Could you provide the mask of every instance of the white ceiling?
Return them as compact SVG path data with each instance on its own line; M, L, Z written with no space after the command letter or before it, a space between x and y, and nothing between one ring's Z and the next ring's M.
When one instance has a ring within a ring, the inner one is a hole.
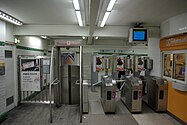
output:
M116 39L118 32L115 32L115 29L119 29L121 27L129 27L135 25L133 24L141 22L145 26L160 26L161 23L171 17L187 12L187 0L117 0L115 5L106 23L108 27L100 28L96 28L101 22L105 13L110 0L79 0L84 27L78 27L78 24L72 0L0 0L0 10L5 12L23 22L25 26L20 27L18 31L25 31L25 30L29 33L31 33L27 31L33 28L32 34L34 32L35 35L47 35L51 38L54 39L64 38L66 36L72 36L76 37L78 35L80 39L82 35L88 37L88 44L93 44L93 37L99 29L99 36L104 38L103 32L109 32L114 31L109 34L115 33L109 37L113 37ZM51 25L56 26L57 30L54 29L50 29L51 35L47 32L45 26L48 30ZM54 30L57 31L64 31L56 34L53 34ZM37 30L45 32L38 34ZM67 29L68 25L70 27ZM126 36L128 34L123 34ZM42 27L43 29L39 28ZM124 32L124 30L121 31Z
M117 0L116 4L114 7L112 12L111 13L107 22L107 25L129 25L136 22L142 22L146 25L160 26L160 23L169 18L182 13L187 12L187 0Z
M0 0L0 10L1 10L13 16L22 21L23 21L24 24L48 24L53 25L57 24L58 25L62 24L69 25L75 24L76 26L77 22L76 15L74 10L72 0Z
M163 21L171 17L182 13L187 12L187 0L117 0L117 1L110 15L106 25L129 25L136 22L142 22L147 25L158 26ZM21 20L25 24L37 24L43 25L41 24L60 25L78 25L73 5L72 0L0 0L0 10L1 10ZM94 19L89 17L89 15L93 15L94 12L94 18L98 20L90 22L96 24L102 19L102 18L106 9L109 0L91 0L94 2L99 2L99 4L91 4L90 0L80 0L83 17L84 21L87 20L86 24L91 26L89 19ZM93 5L97 10L92 9L91 14L88 13L90 8Z

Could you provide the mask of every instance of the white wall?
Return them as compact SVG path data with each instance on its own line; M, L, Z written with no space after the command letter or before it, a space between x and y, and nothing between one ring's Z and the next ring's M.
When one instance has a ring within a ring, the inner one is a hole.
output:
M5 81L6 75L0 75L0 115L6 111L6 85ZM5 22L0 20L0 41L3 42L5 41ZM0 62L5 62L4 51L4 46L0 46Z
M4 50L7 50L12 51L12 58L6 58L5 56L5 61L6 65L5 68L6 76L5 80L6 88L6 99L11 98L9 97L13 97L13 99L14 103L12 103L8 105L7 104L6 111L8 111L15 107L16 105L17 96L16 91L18 91L14 88L16 88L15 82L14 67L15 55L14 50L14 46L10 45L5 45L4 48Z
M5 81L6 75L0 75L0 115L6 111L6 85ZM4 51L4 46L0 46L0 62L5 62Z
M26 47L34 48L39 49L48 49L48 41L43 39L39 37L33 36L22 36L18 37L20 41L20 45L19 43L18 45Z
M8 42L14 42L14 28L13 24L7 23L6 22L6 26L4 27L6 27L5 40Z
M0 21L0 41L5 41L5 31L6 33L5 28L5 22L1 20Z
M149 39L148 52L148 57L149 55L150 59L153 59L153 69L151 71L151 75L154 76L161 76L161 59L160 54L161 56L160 52L159 43L159 37L157 38L151 38Z
M160 51L159 45L160 35L160 28L157 27L156 29L155 27L153 32L151 28L149 31L149 33L151 37L149 37L148 46L148 56L151 58L149 59L153 59L153 69L151 71L151 75L154 76L161 76L161 70L160 72L161 66Z
M80 27L77 25L24 25L22 26L16 26L14 31L16 34L17 35L48 35L46 36L50 35L61 36L59 35L70 36L89 36L89 27L85 26L87 27Z
M167 20L163 22L162 21L161 28L161 37L164 37L176 34L187 32L187 13L183 13L183 14L178 15L168 19L169 20Z
M6 71L6 74L0 78L0 114L1 114L10 110L16 106L18 101L18 85L17 78L18 80L17 63L17 56L20 55L42 55L44 54L43 51L30 50L22 49L16 49L16 46L13 44L14 45L10 45L0 46L0 54L1 56L0 61L2 61L6 63L5 67ZM41 37L35 37L26 36L22 37L19 37L21 43L16 45L25 47L43 50L48 50L48 43L46 40L39 38ZM5 42L12 43L14 42L14 25L11 24L0 20L0 41ZM11 59L5 59L4 55L5 50L12 50L13 52L13 58ZM13 96L14 96L14 103L8 106L6 106L6 99L12 96Z
M15 81L14 83L15 79L14 68L16 65L14 65L15 59L16 58L5 58L5 50L9 50L13 51L13 57L15 57L15 50L14 52L15 46L13 45L14 46L5 45L0 47L1 53L0 51L1 59L0 60L4 62L5 62L5 75L3 76L1 76L0 95L0 110L1 108L0 114L8 111L15 107L16 103L16 98L15 100L17 93L16 95ZM13 25L9 23L5 22L1 20L0 21L0 41L2 42L6 42L10 43L14 42L13 27ZM14 103L13 103L8 106L6 106L6 99L13 96L14 98ZM4 80L3 78L4 76Z

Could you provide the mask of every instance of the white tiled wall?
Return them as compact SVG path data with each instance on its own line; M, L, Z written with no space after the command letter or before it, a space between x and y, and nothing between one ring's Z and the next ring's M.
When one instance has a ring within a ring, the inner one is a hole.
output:
M6 90L5 79L5 75L0 75L0 115L6 111ZM4 46L0 46L0 62L5 62L4 53Z

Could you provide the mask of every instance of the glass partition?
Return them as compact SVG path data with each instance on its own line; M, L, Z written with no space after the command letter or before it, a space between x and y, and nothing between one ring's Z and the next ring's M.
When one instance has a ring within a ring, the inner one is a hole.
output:
M184 53L176 53L178 54L173 54L174 58L173 60L174 62L173 78L178 80L185 81L185 69L186 63L185 65L186 61L186 54Z
M187 52L187 51L183 50L178 50L180 51L175 50L177 51L169 51L163 52L163 57L162 59L163 63L163 67L162 72L163 70L163 75L165 78L169 78L168 80L174 81L180 83L187 84L186 77L187 76L186 71L186 64L187 56L186 58Z
M173 57L172 56L174 55L170 54L166 54L162 55L164 56L164 76L171 77L172 75L172 63Z

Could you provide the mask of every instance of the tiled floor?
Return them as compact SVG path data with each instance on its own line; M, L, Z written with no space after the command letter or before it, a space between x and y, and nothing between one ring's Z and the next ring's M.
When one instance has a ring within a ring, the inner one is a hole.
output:
M143 102L143 109L142 111L144 112L137 114L133 114L131 115L135 118L139 125L181 125L181 124L166 113L157 113L155 112L151 109L145 104ZM93 92L89 91L89 95L91 100L93 101L94 100L99 100L100 96L100 88L98 85L96 88L95 86L95 90L98 92ZM121 92L117 93L117 101L118 99L117 103L116 101L117 105L121 105L117 107L122 109L126 111L124 112L129 112L127 108L120 102L120 93ZM118 110L117 112L119 112ZM92 96L93 95L95 96Z
M65 105L59 108L53 107L53 123L49 123L49 105L39 104L24 104L14 109L8 113L8 119L1 125L61 125L114 125L167 125L182 125L179 123L167 114L165 113L156 113L152 110L146 105L143 105L143 112L138 114L131 114L127 109L120 99L120 93L117 93L116 109L116 113L114 114L104 114L104 113L100 100L100 87L96 87L97 92L93 92L89 91L89 113L83 115L83 119L81 124L79 122L79 107L77 106L65 106Z
M143 108L143 112L140 114L133 114L133 116L139 124L140 125L181 125L181 124L171 117L166 113L156 113L146 105L144 103Z

